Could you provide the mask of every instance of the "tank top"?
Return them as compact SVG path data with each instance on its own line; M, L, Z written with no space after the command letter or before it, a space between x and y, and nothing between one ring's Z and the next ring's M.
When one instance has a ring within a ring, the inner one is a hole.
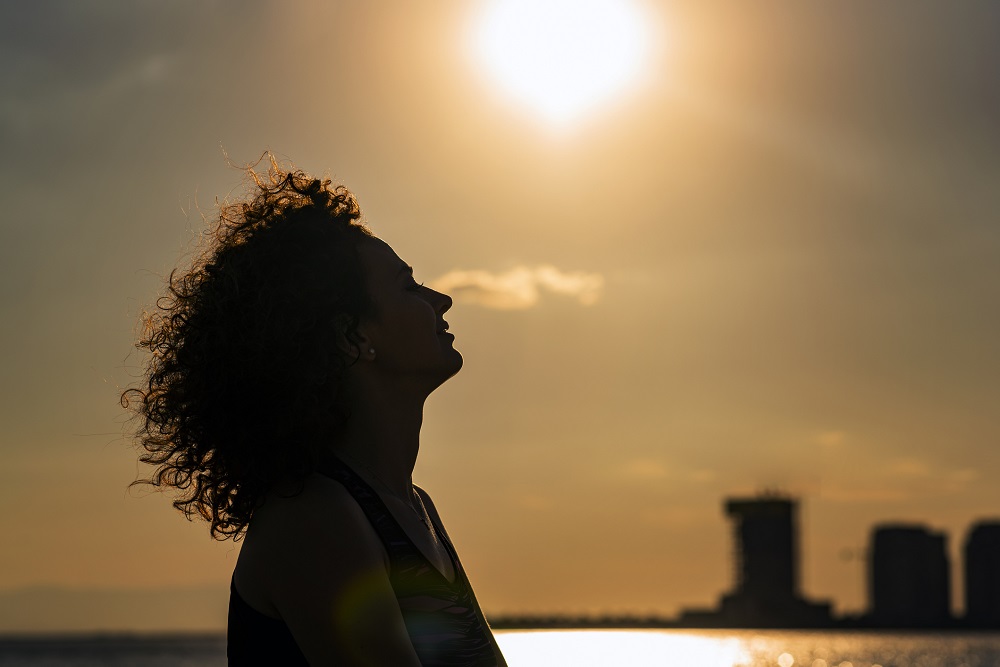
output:
M454 582L445 578L411 541L374 490L345 464L332 458L320 468L319 472L341 483L359 505L386 549L389 560L389 581L397 599L410 640L423 667L507 667L495 642L452 543L437 520L434 525L454 566ZM286 623L263 614L248 605L231 582L227 652L230 667L254 665L308 666Z

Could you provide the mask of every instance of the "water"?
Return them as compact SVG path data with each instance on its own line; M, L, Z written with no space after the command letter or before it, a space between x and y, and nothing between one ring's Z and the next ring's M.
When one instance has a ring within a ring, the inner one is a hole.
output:
M995 667L1000 665L1000 634L906 634L843 632L763 631L604 630L600 631L497 631L497 639L511 667L906 667ZM98 635L56 638L0 638L0 667L225 667L225 637L217 635L103 636Z
M511 667L573 666L582 667L626 666L633 667L876 667L997 667L1000 663L1000 634L907 634L781 631L672 631L613 631L515 632L499 635L498 639Z
M0 637L0 667L218 667L226 665L226 638L220 634L199 635L144 635L126 636L83 635L59 637Z

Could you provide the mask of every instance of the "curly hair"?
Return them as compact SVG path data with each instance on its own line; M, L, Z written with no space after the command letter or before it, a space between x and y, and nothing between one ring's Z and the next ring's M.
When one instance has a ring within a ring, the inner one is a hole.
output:
M144 317L144 329L136 346L151 353L140 386L124 391L121 404L135 412L139 423L134 437L141 446L140 460L157 467L149 478L132 482L170 488L178 494L172 504L189 519L197 515L209 522L213 538L238 540L267 493L280 481L293 481L301 491L303 480L317 466L322 446L336 436L350 414L344 385L345 370L355 361L335 344L340 336L352 341L360 318L372 309L357 248L361 241L374 236L362 221L356 198L346 189L296 170L283 170L272 156L263 176L248 167L251 191L244 200L222 203L218 220L203 239L203 251L188 270L171 272L166 293Z

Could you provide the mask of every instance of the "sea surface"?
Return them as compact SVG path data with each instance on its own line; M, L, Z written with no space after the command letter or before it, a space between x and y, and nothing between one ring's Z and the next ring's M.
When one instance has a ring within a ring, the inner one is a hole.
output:
M511 667L910 667L1000 667L1000 633L970 634L768 631L601 630L597 631L497 631L497 639ZM0 667L92 667L147 666L221 667L226 665L224 636L217 635L79 635L70 637L0 637Z

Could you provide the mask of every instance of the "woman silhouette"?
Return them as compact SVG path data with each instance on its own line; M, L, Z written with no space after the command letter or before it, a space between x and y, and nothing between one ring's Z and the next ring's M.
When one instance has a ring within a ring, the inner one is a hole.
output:
M175 508L208 520L213 538L244 539L231 584L228 637L229 665L497 666L505 664L431 498L412 483L425 398L463 366L444 316L453 303L449 297L414 281L412 269L360 221L360 210L351 192L298 171L284 171L272 157L265 176L250 170L253 190L244 200L225 204L200 257L189 270L170 274L168 295L158 301L138 346L152 352L141 387L122 395L139 415L142 460L157 467L147 482L176 490Z

